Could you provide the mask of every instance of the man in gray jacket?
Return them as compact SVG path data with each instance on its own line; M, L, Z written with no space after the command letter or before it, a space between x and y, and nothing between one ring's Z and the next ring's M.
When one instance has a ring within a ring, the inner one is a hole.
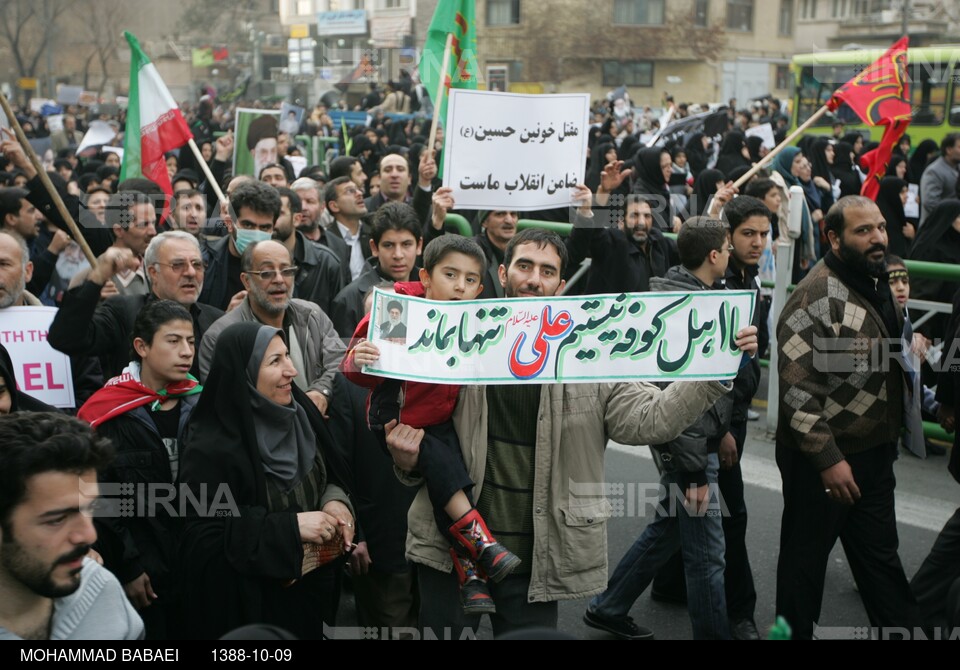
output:
M205 380L212 364L217 338L221 332L236 322L255 321L284 330L292 361L298 372L295 382L317 406L325 417L333 386L333 380L345 351L344 345L326 314L314 303L292 298L294 280L298 270L292 263L289 251L280 242L266 241L249 245L241 258L241 280L246 290L246 295L240 305L214 323L201 340L199 353L201 380Z
M728 383L677 383L664 390L638 383L463 387L453 418L469 475L475 483L476 503L491 529L524 562L517 571L499 583L489 585L498 610L491 618L495 635L531 627L555 628L558 620L557 601L586 598L604 591L607 575L607 547L605 523L610 514L610 503L603 497L585 498L574 495L572 484L602 485L604 478L604 452L608 440L634 445L672 441L733 387ZM458 588L446 542L437 529L424 487L412 504L408 517L407 558L417 565L421 597L421 626L457 638L467 626L476 630L480 617L465 617L459 603ZM507 247L499 278L508 298L555 296L562 290L567 251L558 235L532 228L516 235ZM416 471L422 432L400 424L388 435L388 444L403 479L412 485L420 483ZM738 333L737 346L750 353L756 350L756 328L749 327ZM581 216L592 218L590 191L582 186L577 193Z
M941 157L936 160L925 169L922 176L920 186L920 199L922 209L920 223L921 227L926 219L943 200L955 197L960 172L958 168L960 164L960 133L950 133L945 136L941 143Z

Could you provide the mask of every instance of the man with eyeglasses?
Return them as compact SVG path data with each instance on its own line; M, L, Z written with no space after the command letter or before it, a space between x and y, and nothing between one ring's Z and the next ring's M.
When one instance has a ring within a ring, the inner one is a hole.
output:
M241 279L240 257L249 244L271 239L275 225L281 211L281 202L277 189L265 183L253 181L245 181L234 188L229 198L229 215L223 218L229 234L204 250L204 260L207 264L206 279L199 301L227 312L236 307L245 297L245 289Z
M213 360L216 342L221 332L232 324L243 322L257 322L283 330L289 347L291 359L298 373L294 383L309 396L326 418L334 377L345 352L345 348L330 319L315 303L292 298L295 278L299 270L292 262L290 253L284 245L274 240L250 244L241 258L242 279L247 295L238 306L218 320L205 334L199 345L200 377L204 382Z
M145 305L155 300L172 300L186 307L192 315L196 340L201 341L203 334L224 314L222 310L197 302L204 283L205 270L199 244L195 237L184 231L170 231L153 237L144 254L143 261L150 284L150 292L144 295L114 296L100 304L100 293L107 279L119 273L137 269L141 264L130 249L110 248L99 257L97 266L81 285L68 291L48 333L48 341L55 349L73 356L100 356L104 377L109 379L120 374L129 361L132 328L138 314ZM200 367L195 359L190 373L197 375Z

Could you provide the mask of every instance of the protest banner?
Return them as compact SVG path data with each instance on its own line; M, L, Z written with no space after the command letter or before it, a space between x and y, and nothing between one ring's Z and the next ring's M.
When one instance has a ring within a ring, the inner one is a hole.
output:
M633 381L726 380L736 377L743 356L735 344L736 333L751 324L755 297L753 291L727 291L680 293L655 293L547 298L526 298L492 301L432 301L376 290L368 337L380 350L380 359L363 372L384 377L442 384L505 384L594 383Z
M278 162L277 147L277 137L279 128L280 114L279 110L268 110L239 108L236 112L233 175L248 175L259 179L259 172L267 165Z
M54 349L47 343L47 332L58 309L51 307L11 307L0 311L0 343L6 347L14 364L14 372L19 390L49 405L60 408L74 408L75 402L70 357Z
M458 209L504 209L527 211L570 206L573 188L583 181L588 148L587 123L591 98L586 94L556 95L527 95L458 89L451 89L445 134L444 184L451 186Z

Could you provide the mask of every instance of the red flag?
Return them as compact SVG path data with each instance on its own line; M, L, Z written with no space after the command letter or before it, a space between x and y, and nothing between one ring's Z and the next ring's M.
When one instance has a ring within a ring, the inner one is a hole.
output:
M912 117L912 112L907 74L909 37L903 37L875 62L836 91L826 105L834 113L844 102L869 126L885 126L884 134L879 147L861 157L861 165L870 172L861 190L861 195L875 200L879 192L880 181L885 174L894 148L906 131Z
M861 195L875 201L879 194L881 181L885 176L892 157L893 150L897 147L909 124L909 120L894 120L891 124L887 124L879 147L861 156L860 160L861 168L867 172L867 178L864 182L861 191Z

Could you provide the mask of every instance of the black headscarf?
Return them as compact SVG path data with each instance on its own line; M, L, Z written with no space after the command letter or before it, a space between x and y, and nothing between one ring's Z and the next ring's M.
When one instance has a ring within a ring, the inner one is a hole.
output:
M214 454L230 454L230 460L243 452L251 462L256 486L256 504L266 506L266 479L268 472L261 454L261 434L276 432L263 429L266 424L279 425L267 419L260 421L258 408L264 405L248 375L248 368L258 349L258 338L262 339L261 330L269 327L254 322L236 323L224 330L218 338L213 359L203 392L190 420L186 442L188 451L202 449ZM306 459L299 458L304 453L315 454L319 446L328 471L328 482L338 480L331 476L329 458L333 442L328 429L313 402L294 384L292 407L285 408L289 427L295 423L302 428L296 432L298 436L309 440L312 433L312 444L301 444L295 454L298 465L294 483L307 473L302 471ZM289 488L289 477L280 477L276 479L283 488ZM271 337L281 331L272 330Z
M690 204L690 216L701 216L705 214L712 198L717 192L717 185L721 182L725 182L725 175L717 169L710 169L702 172L696 179L694 185L694 192Z
M702 141L704 137L704 133L695 133L687 142L685 146L685 151L689 167L691 172L695 178L704 170L707 169L709 158L703 147Z
M919 229L910 257L914 260L929 261L940 261L945 251L945 239L953 229L953 224L960 214L960 200L954 199L949 199L943 201L937 206ZM958 252L952 262L960 262L960 247Z
M750 156L750 160L755 164L762 160L760 153L763 143L763 138L756 136L746 138L746 143Z
M618 154L618 160L625 161L634 155L635 155L637 147L640 142L640 138L636 135L632 134L624 137L617 152Z
M939 146L933 139L925 139L915 149L909 161L909 171L908 175L912 183L919 184L922 175L929 163L928 154L935 152L939 152Z
M32 412L57 412L58 410L18 390L14 372L14 366L8 350L0 343L0 375L7 390L11 397L10 413L27 411Z
M610 150L615 150L614 144L609 142L604 142L596 145L591 153L589 169L586 176L585 185L595 193L600 183L601 173L605 167L607 162L605 156Z
M827 159L826 150L830 143L830 139L821 137L814 140L810 146L810 153L804 153L810 158L812 167L812 173L813 177L819 176L832 185L834 178L832 172L832 168Z
M902 163L907 164L907 169L905 176L909 176L909 163L906 157L896 154L894 154L891 158L886 171L886 176L890 176L897 177L897 167Z
M903 236L903 229L906 224L906 219L900 193L907 187L907 182L894 176L887 176L881 180L879 193L876 202L886 222L888 237L888 252L901 257L905 256L910 242Z
M853 147L849 144L845 142L838 142L835 148L835 157L832 172L836 178L840 181L841 187L840 197L860 194L862 185L859 175L854 171L854 167L851 155L853 152Z
M716 169L722 172L725 177L729 176L736 168L744 166L750 167L750 162L743 156L742 152L746 144L746 139L744 134L739 131L731 131L724 139L721 145L719 157L717 162Z
M860 133L854 132L851 132L844 134L840 141L848 144L852 147L855 147L858 140L863 140L865 144L865 141L863 137ZM857 155L857 159L864 151L862 148L860 154Z
M960 263L960 234L953 228L953 224L960 215L960 200L950 199L941 202L920 227L909 255L910 259L914 260L954 264ZM941 302L951 302L959 286L957 282L934 279L917 278L911 280L911 298ZM938 315L916 330L931 339L944 338L948 320L943 315Z
M668 231L672 229L673 211L670 194L660 166L661 155L665 154L670 155L665 149L656 147L641 149L636 155L633 166L635 178L633 188L633 193L652 196L657 200L656 206L652 207L654 220L657 226L663 231Z

